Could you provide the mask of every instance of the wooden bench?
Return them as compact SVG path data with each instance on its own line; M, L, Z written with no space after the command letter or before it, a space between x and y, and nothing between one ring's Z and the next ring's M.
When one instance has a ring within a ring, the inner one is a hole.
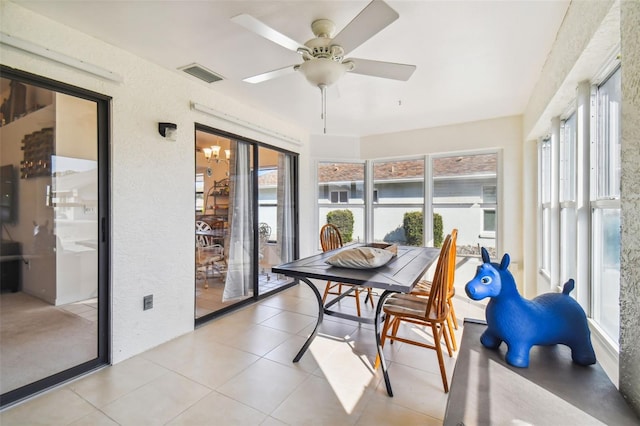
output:
M525 424L544 425L589 425L594 424L619 425L639 425L640 420L628 405L598 363L586 367L572 363L570 349L564 345L544 346L534 346L530 353L530 363L528 368L518 368L508 365L504 360L506 349L504 342L498 350L491 350L482 346L479 339L486 326L484 321L465 319L463 336L455 367L444 420L444 426Z

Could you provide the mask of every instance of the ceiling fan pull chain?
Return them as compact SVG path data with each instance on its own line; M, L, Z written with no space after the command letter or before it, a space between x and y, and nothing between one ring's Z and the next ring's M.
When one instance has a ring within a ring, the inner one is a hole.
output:
M327 119L326 114L326 85L321 83L318 87L320 88L321 94L321 119L323 119L324 128L323 129L325 135L326 133L326 123Z

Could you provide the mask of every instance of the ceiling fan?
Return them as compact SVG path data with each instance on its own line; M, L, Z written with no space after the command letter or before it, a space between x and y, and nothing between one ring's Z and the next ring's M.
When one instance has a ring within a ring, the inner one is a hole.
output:
M346 58L344 56L399 18L399 14L382 0L373 0L345 27L334 38L335 24L329 19L319 19L312 22L311 29L315 37L301 44L265 24L251 15L243 14L235 16L231 20L264 38L302 55L303 63L278 69L243 79L248 83L258 83L282 76L299 70L310 83L320 89L322 97L322 112L321 116L324 120L324 133L326 133L326 88L336 82L347 72L404 81L408 80L416 69L415 65L402 64L355 58Z

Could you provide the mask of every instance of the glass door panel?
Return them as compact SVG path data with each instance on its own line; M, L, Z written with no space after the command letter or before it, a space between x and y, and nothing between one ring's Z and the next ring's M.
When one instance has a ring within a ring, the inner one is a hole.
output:
M201 323L244 302L248 303L260 296L294 283L292 279L271 273L271 267L293 260L297 254L297 246L295 242L296 227L295 191L296 155L262 146L258 143L223 135L212 129L197 125L195 149L195 288L196 322Z
M253 234L248 231L253 228L252 203L253 195L251 174L250 169L253 157L251 145L224 137L203 129L196 129L195 165L195 267L196 319L215 313L253 295L251 284L248 290L243 291L244 286L250 278L250 266L252 239L244 246L243 241Z
M294 157L288 154L264 147L258 147L258 223L257 227L258 237L258 288L259 294L264 294L293 282L291 278L271 273L271 267L294 260L295 246L294 242L295 228L294 189L293 185Z
M98 117L98 102L3 77L0 84L3 99L0 138L2 180L1 217L2 224L0 316L0 392L4 402L20 398L20 388L40 382L47 382L51 376L63 374L72 377L71 369L98 361L106 355L99 352L99 309L105 309L99 305L98 266L99 228Z

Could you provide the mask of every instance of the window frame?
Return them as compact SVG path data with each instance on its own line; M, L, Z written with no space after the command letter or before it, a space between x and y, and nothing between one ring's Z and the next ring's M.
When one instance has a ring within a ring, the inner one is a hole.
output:
M618 107L616 116L612 118L610 91L605 98L602 94L604 86L611 82L617 85L618 95L620 88L621 69L618 63L598 84L592 85L591 95L593 106L591 132L591 173L590 180L591 248L590 258L591 269L589 317L603 336L615 350L619 351L619 297L620 275L620 225L621 203L620 195L621 155L620 147L621 141L621 102L618 98ZM611 269L604 266L603 255L613 253L603 237L606 232L604 219L611 210L618 213L618 235L617 278L613 293L618 294L618 303L608 303L608 310L602 305L607 302L603 296L611 292L604 292L603 285L607 274L606 282L608 286L612 285ZM614 126L616 141L611 141L611 127ZM611 323L612 314L617 314L617 321ZM613 123L609 122L613 118ZM612 335L615 330L616 335Z
M562 120L555 116L551 121L551 143L555 142L555 130L559 137L559 149L542 150L547 138L538 140L538 251L541 280L560 287L570 278L576 279L576 289L572 294L585 310L592 330L608 351L617 356L619 327L619 301L607 296L619 297L619 275L620 261L616 251L620 243L620 133L619 124L621 119L619 87L607 88L608 94L602 97L599 92L604 84L610 81L617 85L611 78L620 72L619 61L608 65L602 79L581 82L578 86L574 106L567 109ZM551 226L555 216L554 206L559 206L558 228ZM559 167L556 176L548 172L555 166ZM553 245L557 245L557 256L553 255ZM539 283L538 294L545 287ZM546 187L549 175L551 188ZM607 102L606 108L601 105L603 100ZM550 153L557 153L556 161ZM619 104L610 110L612 104ZM599 283L607 284L605 289Z
M457 152L448 152L433 154L426 154L422 156L388 157L360 161L352 161L323 158L315 160L316 173L314 173L315 183L318 193L318 198L316 199L315 220L319 230L324 220L320 213L322 208L336 206L325 199L320 198L320 181L318 170L321 164L362 163L365 168L364 176L365 200L364 205L356 204L358 208L364 207L365 235L365 241L373 241L373 213L376 208L392 206L396 207L419 206L423 209L424 225L424 235L425 245L433 245L433 223L432 216L434 211L433 192L433 168L432 163L435 158L469 156L488 154L495 155L496 166L495 171L495 185L488 185L495 188L496 196L495 202L489 203L474 203L473 207L478 207L495 211L495 231L485 231L479 229L479 238L486 238L495 239L495 251L500 253L502 246L501 235L500 231L501 225L502 163L503 155L501 149L487 149L485 150L473 150ZM423 182L424 196L422 204L408 203L397 204L381 203L376 197L378 190L373 178L373 168L374 162L407 161L416 159L423 160L425 164ZM454 204L452 206L461 206L465 204ZM318 251L320 246L318 238L317 243ZM483 222L479 226L483 228Z
M538 257L538 266L539 272L549 283L551 278L551 187L552 183L551 179L552 155L551 136L546 136L538 141L538 156L539 160L538 165L538 201L539 211L538 215L539 227L539 241L540 241Z

